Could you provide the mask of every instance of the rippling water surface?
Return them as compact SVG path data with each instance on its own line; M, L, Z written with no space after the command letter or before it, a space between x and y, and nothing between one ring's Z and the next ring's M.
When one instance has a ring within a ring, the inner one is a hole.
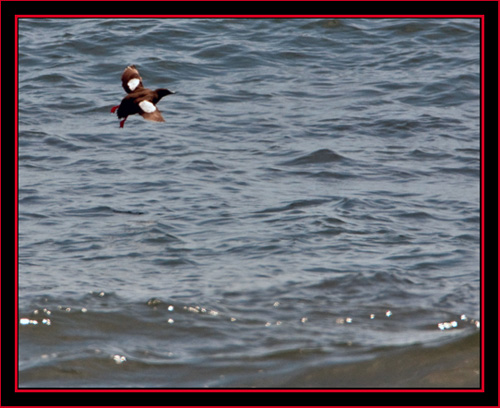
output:
M479 23L477 19L20 19L19 26L19 381L20 387L478 387L479 383L479 188L480 166L479 107ZM110 110L124 95L119 76L128 64L136 64L147 88L167 87L178 92L158 103L167 123L147 122L137 115L129 117L123 130Z

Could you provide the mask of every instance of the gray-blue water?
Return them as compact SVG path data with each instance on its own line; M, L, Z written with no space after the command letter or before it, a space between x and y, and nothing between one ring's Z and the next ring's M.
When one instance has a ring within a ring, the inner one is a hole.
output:
M20 387L475 387L479 386L480 284L479 255L480 119L480 35L478 19L22 19L19 23L19 381ZM158 104L166 123L147 122L137 115L129 117L122 130L110 109L125 97L120 78L125 66L135 63L146 87L175 90Z

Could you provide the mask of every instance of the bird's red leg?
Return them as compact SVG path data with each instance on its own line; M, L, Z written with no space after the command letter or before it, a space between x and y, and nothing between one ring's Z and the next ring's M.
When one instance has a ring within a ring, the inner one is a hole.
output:
M123 128L124 126L124 124L126 120L126 118L121 121L120 122L120 128Z
M118 105L111 108L111 113L113 113L118 109L120 105Z

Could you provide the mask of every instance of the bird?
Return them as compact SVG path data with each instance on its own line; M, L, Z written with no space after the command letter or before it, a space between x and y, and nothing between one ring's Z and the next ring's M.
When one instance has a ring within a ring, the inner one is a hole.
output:
M176 93L165 88L161 88L154 90L144 88L140 74L134 64L126 67L122 75L122 86L128 95L122 100L120 104L111 108L111 114L116 112L119 119L124 119L120 121L120 128L123 128L128 115L139 114L146 120L158 122L166 122L156 105L164 96Z

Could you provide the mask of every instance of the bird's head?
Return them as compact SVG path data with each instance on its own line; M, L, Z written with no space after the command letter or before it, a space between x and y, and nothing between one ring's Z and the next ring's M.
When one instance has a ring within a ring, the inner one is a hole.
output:
M156 92L158 94L159 98L160 99L170 94L175 94L175 92L164 88L159 88L161 89L157 89Z

